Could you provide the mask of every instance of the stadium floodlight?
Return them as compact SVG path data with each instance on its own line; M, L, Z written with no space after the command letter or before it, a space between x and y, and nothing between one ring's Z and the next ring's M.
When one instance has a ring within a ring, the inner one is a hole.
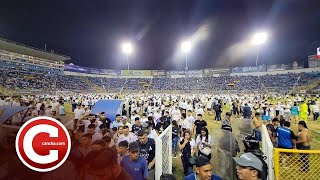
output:
M192 44L191 41L187 40L186 40L182 42L181 45L181 51L185 54L186 62L185 69L187 72L188 68L188 55L190 52L192 48Z
M181 48L182 52L187 54L188 53L191 51L192 47L192 45L190 41L183 41L181 44Z
M255 33L253 36L251 41L252 43L253 44L257 46L257 51L256 66L258 65L259 54L260 46L266 42L268 38L268 33L266 32L257 32L259 33Z
M128 42L124 42L123 44L122 42L121 48L123 53L126 55L127 61L128 71L129 69L129 54L130 56L133 52L133 47L132 43Z

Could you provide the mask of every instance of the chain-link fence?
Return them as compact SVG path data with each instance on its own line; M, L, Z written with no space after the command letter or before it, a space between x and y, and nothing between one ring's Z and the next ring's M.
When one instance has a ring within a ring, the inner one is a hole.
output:
M282 149L274 148L274 165L275 175L277 180L320 180L320 150L300 150L286 149Z
M172 125L170 125L162 132L156 140L156 145L155 164L155 179L160 179L160 176L163 174L172 174Z

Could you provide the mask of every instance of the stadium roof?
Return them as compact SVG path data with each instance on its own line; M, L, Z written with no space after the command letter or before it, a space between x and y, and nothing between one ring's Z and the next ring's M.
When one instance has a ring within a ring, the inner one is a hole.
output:
M0 49L25 55L41 58L54 61L63 61L70 60L70 57L68 56L62 55L55 53L43 51L43 50L28 46L14 42L4 39L0 38Z

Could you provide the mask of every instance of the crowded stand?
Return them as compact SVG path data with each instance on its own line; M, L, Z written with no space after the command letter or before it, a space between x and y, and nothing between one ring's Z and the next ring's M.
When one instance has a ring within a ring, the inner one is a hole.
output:
M272 88L284 91L290 90L295 86L303 85L311 82L317 78L319 74L317 73L309 74L311 73L297 73L272 75L254 76L250 75L242 76L237 76L224 75L217 77L198 77L176 78L168 78L164 77L160 78L116 78L94 77L90 77L70 75L58 74L52 75L26 71L20 71L13 69L3 69L1 75L1 86L11 89L17 88L22 89L26 89L61 90L87 90L91 88L89 82L104 89L111 90L124 88L126 90L143 90L144 88L143 84L147 84L148 89L153 90L214 90L218 91L225 90L247 90L258 91L264 88Z

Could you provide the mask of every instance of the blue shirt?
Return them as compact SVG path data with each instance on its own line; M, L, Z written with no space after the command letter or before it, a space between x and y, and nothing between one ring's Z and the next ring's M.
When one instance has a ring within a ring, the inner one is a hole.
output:
M121 124L122 126L122 121L116 122L118 121L113 121L111 125L112 129L114 127L118 128Z
M193 173L191 174L186 177L185 176L185 180L198 180L196 179L196 175L197 174ZM216 175L212 174L211 179L212 180L222 180L222 178Z
M285 127L278 127L276 131L277 131L278 137L278 144L279 148L283 148L292 149L293 147L292 139L295 139L296 138L293 132L289 129Z
M129 155L125 155L127 156L124 156L121 162L121 165L124 169L133 179L134 180L143 180L146 178L148 178L148 168L147 161L143 158L140 155L136 161L131 161Z
M60 106L59 109L59 114L61 115L65 115L65 110L64 106Z
M298 109L298 107L297 106L293 106L291 109L291 114L294 115L298 115L299 114Z

